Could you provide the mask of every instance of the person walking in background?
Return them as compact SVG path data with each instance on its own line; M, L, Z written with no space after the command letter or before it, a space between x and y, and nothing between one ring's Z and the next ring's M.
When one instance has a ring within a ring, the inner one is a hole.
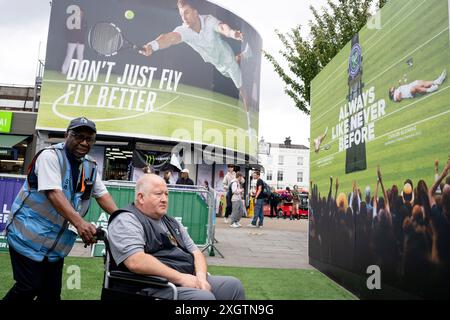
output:
M185 168L186 169L181 170L181 175L176 182L177 185L194 185L194 184L193 180L189 178L189 170Z
M297 184L293 186L292 197L293 204L292 207L292 213L290 217L290 220L296 219L294 218L300 219L299 212L300 195Z
M223 189L226 195L226 206L224 218L224 222L228 224L228 218L229 216L232 212L232 202L231 200L232 194L228 192L231 181L232 181L237 178L236 177L235 168L233 164L229 164L228 167L228 171L223 180Z
M245 196L245 183L246 181L244 175L242 177L241 183L240 181L240 186L243 191L242 197L243 209L243 217L247 217L247 206Z
M90 205L90 201L93 196L101 208L109 214L117 210L117 206L101 180L101 176L97 175L97 165L93 159L87 155L95 141L96 133L95 123L81 116L71 121L65 134L65 142L44 149L36 154L31 163L25 183L12 205L6 232L15 284L5 296L4 300L60 300L64 259L72 249L78 234L87 245L95 242L96 227L83 219Z
M241 172L237 172L235 179L231 181L230 185L232 196L231 200L232 206L232 211L231 220L232 224L230 226L234 228L238 228L242 226L239 222L241 218L245 212L243 201L243 196L244 190L241 186L243 183L244 178Z
M254 217L254 209L256 190L256 183L257 181L251 177L250 182L249 200L248 203L247 208L248 216L252 217L253 215Z
M260 172L256 170L253 174L253 179L257 180L256 184L256 188L254 213L254 217L252 221L248 226L254 228L259 227L263 227L263 223L264 217L263 213L264 197L263 191L264 183L262 179L260 177ZM259 223L258 221L259 218Z
M279 204L281 200L280 195L276 192L275 188L272 187L271 192L272 190L270 197L269 196L270 212L270 216L271 218L276 217L278 217L278 204Z
M292 204L293 198L292 193L289 187L287 186L283 191L281 195L281 198L283 206L287 207L292 209ZM287 212L290 212L287 210L283 210L283 218L286 219ZM290 216L291 221L293 212L291 211Z
M172 175L170 170L166 170L164 173L164 177L163 177L166 183L167 184L171 184L170 179Z

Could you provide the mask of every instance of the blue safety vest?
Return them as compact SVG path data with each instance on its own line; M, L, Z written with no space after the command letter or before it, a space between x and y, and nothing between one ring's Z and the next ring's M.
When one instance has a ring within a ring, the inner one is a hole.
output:
M35 261L42 261L46 256L51 261L56 261L67 256L74 244L77 235L68 229L69 222L55 210L44 191L38 193L37 179L34 169L35 162L40 153L40 151L34 158L30 166L27 178L11 207L11 214L6 229L6 234L9 245L17 252ZM80 215L84 216L89 208L93 187L86 189L89 182L95 183L97 171L97 166L94 160L88 156L84 157L80 164L80 171L77 183L77 190L74 190L72 180L71 167L64 148L64 142L47 148L45 150L54 150L57 154L61 170L62 184L62 191L69 202ZM82 196L85 191L89 193L82 198Z

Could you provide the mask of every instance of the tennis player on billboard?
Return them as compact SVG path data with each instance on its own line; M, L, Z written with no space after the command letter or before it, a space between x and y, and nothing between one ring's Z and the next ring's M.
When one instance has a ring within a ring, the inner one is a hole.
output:
M446 70L444 70L437 79L433 81L417 80L407 84L398 87L398 88L392 86L389 90L389 97L392 101L396 102L400 102L402 99L413 98L421 94L431 93L437 91L439 87L444 81L446 78Z
M144 45L143 49L141 53L148 56L161 49L165 49L177 44L184 42L200 54L204 61L213 64L216 69L224 76L232 79L242 98L243 103L247 116L249 135L251 138L251 127L249 110L247 106L246 95L242 86L242 73L239 65L241 58L249 56L249 48L240 54L236 55L228 43L221 38L221 35L239 41L243 41L243 36L240 30L234 30L227 24L210 15L200 15L197 10L196 0L178 0L177 4L183 24L177 27L171 32L162 34L154 40Z

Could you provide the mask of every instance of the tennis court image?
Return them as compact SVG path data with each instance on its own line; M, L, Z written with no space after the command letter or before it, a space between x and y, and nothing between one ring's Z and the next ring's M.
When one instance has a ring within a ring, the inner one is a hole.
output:
M38 118L38 129L63 129L71 118L83 115L97 123L99 133L127 136L135 135L145 138L155 138L162 137L179 141L194 142L228 148L251 154L256 154L256 147L258 123L257 114L251 113L251 119L254 136L249 140L246 113L240 101L219 93L185 85L179 84L176 92L163 89L159 89L159 81L154 79L150 88L142 88L144 92L141 97L142 103L137 107L139 88L122 85L117 85L117 75L111 75L109 81L105 84L105 75L99 77L96 82L67 81L65 76L56 71L46 70L44 77L42 91L42 98ZM145 107L147 99L151 99L151 110ZM98 97L103 94L103 99ZM111 98L114 93L115 97Z
M348 110L349 102L347 98L349 93L348 74L350 46L349 43L312 83L311 140L311 180L325 190L329 184L329 176L337 177L346 192L351 192L352 181L358 181L359 186L369 186L374 190L376 183L376 168L379 164L383 170L383 177L387 185L399 184L399 172L404 178L421 179L432 177L434 159L444 162L450 151L449 146L450 134L447 129L450 118L450 80L441 76L450 71L449 42L449 26L446 1L395 1L384 9L380 28L364 28L359 32L360 45L362 49L362 92L366 99L361 111L365 112L366 126L371 125L372 137L365 145L367 157L367 170L345 174L346 152L339 147L342 137L338 132L342 122L341 115ZM410 84L419 80L436 81L439 85L428 93L416 94L399 102L391 100L389 96L390 88ZM319 143L319 151L314 151Z

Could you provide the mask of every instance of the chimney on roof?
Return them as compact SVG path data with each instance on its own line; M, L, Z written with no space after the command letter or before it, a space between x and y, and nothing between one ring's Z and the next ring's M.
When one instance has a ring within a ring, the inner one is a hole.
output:
M291 138L290 137L286 137L285 141L284 142L285 145L287 146L291 146Z

